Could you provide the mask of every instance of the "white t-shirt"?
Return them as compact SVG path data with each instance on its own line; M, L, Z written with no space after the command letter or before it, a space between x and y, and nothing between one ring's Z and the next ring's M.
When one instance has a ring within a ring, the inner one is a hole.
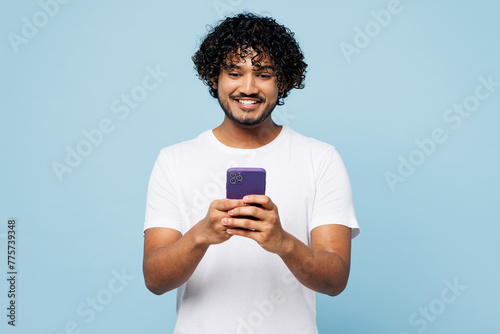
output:
M271 143L256 149L240 149L228 147L218 141L211 130L204 132L195 139L170 146L162 149L152 172L149 184L144 230L153 227L165 227L177 230L183 234L205 217L211 202L216 199L225 198L226 170L230 167L260 167L266 169L266 194L277 205L281 223L284 229L309 246L312 228L327 224L340 224L350 227L353 239L359 232L352 203L350 182L342 160L333 146L299 134L284 125L282 131ZM255 241L243 237L235 236L224 243L210 246L204 257L189 280L177 290L177 321L174 334L228 334L273 333L302 334L317 333L315 317L315 293L299 283L279 257L262 249ZM305 263L304 267L315 265Z

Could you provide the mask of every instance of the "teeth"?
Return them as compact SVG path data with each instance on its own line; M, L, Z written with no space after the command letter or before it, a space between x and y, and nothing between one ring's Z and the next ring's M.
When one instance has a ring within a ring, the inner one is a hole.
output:
M258 102L254 100L238 100L238 102L245 105L250 105L255 104Z

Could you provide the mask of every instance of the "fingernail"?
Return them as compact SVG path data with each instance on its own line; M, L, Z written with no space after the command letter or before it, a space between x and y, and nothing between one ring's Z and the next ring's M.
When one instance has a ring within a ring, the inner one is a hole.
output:
M234 210L229 210L228 213L230 215L232 215L234 212Z
M223 225L227 224L228 220L227 218L223 218L221 222L222 222Z

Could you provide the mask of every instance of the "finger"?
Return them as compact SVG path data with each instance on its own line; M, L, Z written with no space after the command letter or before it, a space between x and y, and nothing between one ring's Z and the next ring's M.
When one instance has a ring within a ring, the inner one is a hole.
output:
M275 205L274 204L268 196L264 195L248 195L243 198L244 203L247 204L256 204L261 205L264 209L269 210L270 210L274 209Z
M256 238L259 232L245 229L241 229L229 228L225 231L231 236L236 235L245 237L250 238L254 240L256 240Z
M262 227L263 227L260 221L244 218L223 218L221 221L222 225L226 226L226 230L237 228L235 229L241 229L252 230L258 232L259 232Z
M220 211L227 211L239 206L244 206L244 201L240 199L220 199L218 200L214 200L212 203L213 208Z
M265 212L262 208L250 205L246 206L240 207L237 207L228 211L228 214L233 217L250 216L255 218L261 220L265 218Z

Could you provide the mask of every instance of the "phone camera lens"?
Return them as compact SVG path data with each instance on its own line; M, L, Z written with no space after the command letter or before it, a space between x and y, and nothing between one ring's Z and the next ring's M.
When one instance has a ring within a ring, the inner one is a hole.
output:
M230 177L234 178L236 175L233 171L231 174L230 172Z
M235 178L239 181L240 181L244 178L240 175L239 175Z
M230 179L230 183L232 184L236 183L236 181L233 177L233 179Z

